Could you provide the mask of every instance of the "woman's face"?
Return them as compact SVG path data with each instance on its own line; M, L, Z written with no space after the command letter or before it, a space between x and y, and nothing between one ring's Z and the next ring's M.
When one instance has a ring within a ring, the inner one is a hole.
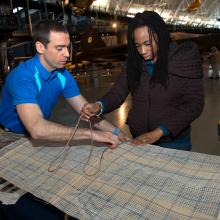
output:
M134 42L136 46L138 52L142 57L145 60L151 60L154 62L156 61L157 57L157 53L158 47L156 42L157 40L157 35L154 33L151 34L151 36L150 36L151 30L150 32L147 26L143 26L143 27L136 28L134 31Z

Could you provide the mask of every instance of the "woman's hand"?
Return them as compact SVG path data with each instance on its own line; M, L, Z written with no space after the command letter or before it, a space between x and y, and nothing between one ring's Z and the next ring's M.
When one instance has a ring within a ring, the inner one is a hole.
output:
M131 140L127 135L120 130L118 134L119 141L122 143L126 142L130 142Z
M81 111L82 118L87 121L92 117L96 116L100 111L101 109L101 107L99 103L86 103L83 107Z
M156 129L150 132L145 133L141 135L134 139L133 139L132 143L135 145L152 144L156 142L162 137L164 133L163 132L160 128L156 128Z

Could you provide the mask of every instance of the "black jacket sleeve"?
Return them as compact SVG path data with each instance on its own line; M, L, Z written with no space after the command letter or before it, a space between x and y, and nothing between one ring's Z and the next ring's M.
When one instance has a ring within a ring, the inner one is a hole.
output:
M171 77L175 78L178 87L181 93L181 101L182 102L170 109L169 116L164 118L162 122L169 130L174 137L191 124L195 119L199 117L203 110L204 106L204 91L202 71L202 62L200 54L196 44L192 42L186 42L180 45L174 44L172 50L173 51L170 57L169 68L170 73Z
M101 98L97 101L101 101L103 104L103 114L108 113L118 108L124 102L127 97L129 93L128 85L127 81L126 72L126 63L125 66L122 67L122 70L115 83L109 91Z

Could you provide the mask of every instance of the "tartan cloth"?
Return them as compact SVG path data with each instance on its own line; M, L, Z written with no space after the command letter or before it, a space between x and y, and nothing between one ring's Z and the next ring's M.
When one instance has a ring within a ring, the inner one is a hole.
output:
M95 147L88 164L86 162L89 156L90 145L79 145L71 147L67 153L66 157L60 158L61 166L56 172L48 172L48 169L54 159L65 149L58 144L46 143L36 144L24 138L0 150L0 176L8 181L40 198L46 201L68 214L81 220L99 220L120 219L118 220L143 219L161 220L174 219L184 220L193 219L205 220L214 219L220 219L220 157L212 155L162 148L154 145L146 145L142 147L135 147L125 143L121 145L115 150L107 149L104 154L100 165L100 158L106 147Z
M11 143L12 143L19 139L23 136L25 135L18 135L14 133L10 132L7 132L0 128L0 149L10 144Z

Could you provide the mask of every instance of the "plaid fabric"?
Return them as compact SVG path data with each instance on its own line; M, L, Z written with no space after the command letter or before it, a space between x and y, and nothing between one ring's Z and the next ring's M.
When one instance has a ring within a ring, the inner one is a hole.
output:
M18 135L14 133L4 131L4 130L0 128L0 149L14 142L22 137L24 135Z
M38 145L32 143L26 139L21 139L16 142L0 150L0 176L24 190L50 203L64 212L81 220L107 220L112 219L127 220L134 219L171 220L175 219L182 220L194 219L203 220L220 219L220 157L218 156L168 149L152 145L147 145L143 147L134 147L128 144L123 144L115 150L106 149L100 167L100 158L105 147L95 147L90 160L87 165L90 146L80 145L70 148L66 157L60 157L61 167L55 172L47 172L51 162L65 149L58 146L51 147L51 143L42 143ZM97 171L96 175L91 175Z

